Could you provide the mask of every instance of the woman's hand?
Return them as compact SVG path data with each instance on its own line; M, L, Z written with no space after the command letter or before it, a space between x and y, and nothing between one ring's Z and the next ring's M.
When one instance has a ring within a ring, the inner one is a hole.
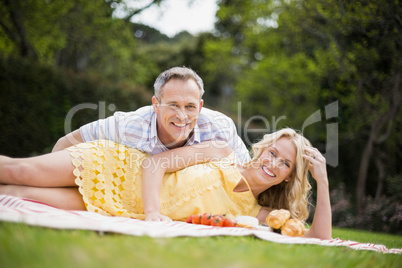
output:
M305 154L302 156L310 162L309 166L309 170L313 178L316 180L317 184L321 183L325 183L328 184L327 170L326 167L326 160L324 156L320 153L318 149L312 147L309 147L305 148Z
M166 221L170 222L173 220L168 217L163 215L158 212L152 212L150 213L146 213L146 215L144 216L146 216L145 220L148 221Z

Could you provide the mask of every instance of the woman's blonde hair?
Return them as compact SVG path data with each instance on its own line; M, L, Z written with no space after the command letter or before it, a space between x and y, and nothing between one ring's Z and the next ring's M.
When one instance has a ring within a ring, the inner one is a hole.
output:
M249 163L245 164L245 167L250 166L260 157L265 148L267 148L281 138L287 138L292 141L296 149L296 159L295 168L292 173L291 178L288 182L283 181L279 184L273 186L261 193L258 197L258 201L260 205L274 209L286 209L290 211L291 217L303 221L307 219L309 215L309 200L311 188L308 177L308 168L309 162L302 157L305 147L311 147L311 143L305 138L294 130L290 128L285 128L273 133L264 135L263 139L252 146L253 153L253 157Z

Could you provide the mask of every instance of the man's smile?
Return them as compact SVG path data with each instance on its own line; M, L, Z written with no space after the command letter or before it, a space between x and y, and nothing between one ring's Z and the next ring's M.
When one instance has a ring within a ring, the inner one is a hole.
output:
M172 122L173 125L179 128L183 128L189 125L191 123L178 123Z

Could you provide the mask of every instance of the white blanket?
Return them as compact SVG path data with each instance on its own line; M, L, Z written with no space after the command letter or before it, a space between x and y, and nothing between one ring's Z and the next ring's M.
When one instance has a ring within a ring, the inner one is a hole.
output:
M360 250L367 250L376 251L384 253L402 253L402 248L389 249L383 245L379 245L367 243L360 243L352 241L346 241L339 239L325 240L306 238L287 237L270 231L270 228L260 227L253 229L233 227L215 227L175 221L171 222L150 222L122 217L110 217L87 211L69 211L63 210L41 203L31 200L4 195L0 195L0 221L21 222L30 225L61 229L74 229L91 230L101 232L111 232L139 236L162 237L170 237L189 236L193 237L216 236L254 236L260 239L277 243L296 244L312 244L326 246L344 246Z

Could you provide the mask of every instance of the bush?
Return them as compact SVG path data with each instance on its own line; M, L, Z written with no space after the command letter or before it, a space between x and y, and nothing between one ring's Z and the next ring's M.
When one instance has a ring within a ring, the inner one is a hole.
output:
M96 120L100 117L111 115L115 110L129 111L150 103L152 93L142 87L118 83L94 75L80 74L64 70L58 70L20 59L0 58L0 119L2 126L2 132L0 136L0 154L16 157L28 156L49 152L58 139L66 134L64 128L64 123L67 113L78 104L89 103L98 105L102 101L105 105L105 109L100 113L99 109L81 109L73 116L71 130L75 129L86 123Z
M356 217L356 222L357 226L367 230L374 231L386 232L398 234L402 234L401 228L402 214L402 206L399 202L393 201L391 199L384 197L377 199L371 197L367 197L365 201L366 206L364 214L360 217Z
M357 216L354 211L354 207L350 201L350 197L345 190L345 186L342 184L331 191L330 195L332 207L332 217L334 226L346 228L356 228L380 232L385 232L397 234L402 234L401 226L402 218L402 205L399 200L394 199L396 198L383 197L375 199L369 196L365 198L365 210L362 216Z
M350 201L350 196L346 192L344 184L340 184L337 188L333 189L330 193L331 204L333 225L336 226L346 228L355 227L355 217L353 213L353 207Z

